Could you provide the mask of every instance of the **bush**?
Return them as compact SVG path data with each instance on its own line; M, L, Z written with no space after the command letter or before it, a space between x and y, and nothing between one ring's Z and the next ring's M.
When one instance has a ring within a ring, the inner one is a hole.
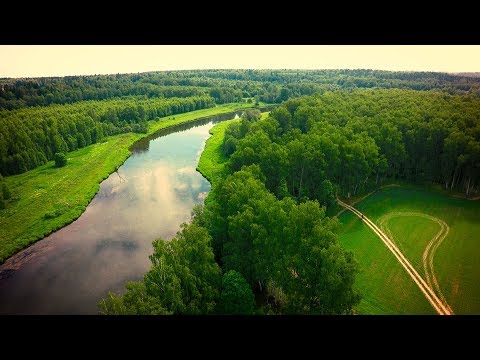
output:
M6 184L3 184L2 187L2 191L3 199L7 200L11 198L11 193L9 189Z
M67 163L67 159L65 154L61 152L59 153L55 153L54 158L56 168L57 167L62 167L66 165Z

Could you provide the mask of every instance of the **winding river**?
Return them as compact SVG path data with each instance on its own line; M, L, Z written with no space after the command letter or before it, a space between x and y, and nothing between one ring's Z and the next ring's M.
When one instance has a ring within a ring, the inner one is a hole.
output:
M189 221L191 210L195 204L201 202L210 189L210 183L195 170L210 129L216 122L234 118L238 114L230 113L201 119L163 130L138 142L131 147L132 154L120 168L101 183L99 191L81 216L74 222L13 256L0 266L0 314L98 314L97 302L110 291L122 292L127 281L141 279L150 266L149 256L153 251L152 240L160 238L171 239L179 229L181 223Z

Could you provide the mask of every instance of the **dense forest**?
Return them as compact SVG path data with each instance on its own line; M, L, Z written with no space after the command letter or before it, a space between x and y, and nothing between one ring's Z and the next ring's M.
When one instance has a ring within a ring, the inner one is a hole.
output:
M76 76L57 78L0 79L0 173L4 175L18 174L34 168L52 159L56 152L68 152L100 141L104 136L127 132L146 132L146 121L175 114L214 106L218 104L239 101L277 103L301 96L315 93L322 94L331 90L341 90L348 94L358 88L405 88L417 90L441 90L454 94L468 94L472 97L480 96L480 80L472 77L426 72L417 73L359 70L191 70L108 75ZM301 178L301 184L289 182L288 187L306 186ZM452 179L449 183L453 187L457 181ZM340 181L355 181L344 178Z
M317 199L327 205L333 202L335 192L350 197L380 184L386 179L403 179L411 182L443 184L444 188L464 191L467 196L473 191L478 192L480 183L480 99L472 96L454 96L438 92L423 92L403 90L361 90L351 93L338 92L290 100L271 112L269 118L253 124L247 121L231 126L226 133L224 150L231 158L232 171L240 170L244 165L258 164L267 178L266 187L280 198L288 194L300 199L304 197Z
M195 207L191 224L185 224L175 238L169 242L155 241L151 268L142 282L128 283L125 296L110 294L100 304L104 312L110 314L196 314L200 313L249 314L338 314L351 313L360 299L353 287L357 266L352 254L339 246L336 238L337 220L325 214L334 207L336 196L358 194L380 185L386 179L403 179L415 182L438 182L446 187L478 192L480 170L480 99L470 96L454 96L439 92L423 92L407 90L360 90L352 93L335 92L289 100L260 120L254 116L246 116L228 127L224 137L223 150L229 157L227 176L211 190L205 206ZM252 307L253 293L256 299L256 307Z
M182 98L159 98L143 99L133 98L113 99L101 101L83 101L68 105L56 105L38 108L27 108L11 111L0 112L0 173L5 175L18 174L44 164L48 161L53 159L54 154L58 152L66 153L101 141L105 136L128 132L147 132L147 121L163 117L215 106L213 98L207 95Z
M467 94L480 95L480 79L463 74L456 75L443 73L425 72L395 72L372 70L192 70L182 71L149 72L145 73L85 76L70 76L59 78L0 79L0 109L16 109L28 106L45 106L53 104L65 104L85 100L100 100L128 96L140 96L151 98L185 97L207 95L212 96L217 104L239 101L243 98L255 98L266 103L279 103L293 97L343 89L351 91L360 88L394 88L420 90L440 90L455 94Z

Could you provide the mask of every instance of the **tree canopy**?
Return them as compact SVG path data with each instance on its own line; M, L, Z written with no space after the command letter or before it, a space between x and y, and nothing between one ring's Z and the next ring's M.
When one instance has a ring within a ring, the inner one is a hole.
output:
M54 158L54 154L58 152L66 153L101 141L106 136L129 132L147 132L147 121L158 118L214 106L214 100L210 96L204 95L185 98L119 99L104 101L91 101L77 102L73 104L33 108L27 108L11 111L0 111L0 174L9 175L21 173L41 165Z
M143 282L131 282L127 284L127 292L122 296L111 293L98 304L105 314L209 314L215 311L220 293L221 279L221 271L214 259L211 243L211 238L206 229L194 223L182 225L182 230L171 240L158 239L153 242L154 252L150 257L152 268L145 274Z
M245 165L258 164L266 178L266 187L280 197L285 196L285 191L295 198L317 199L324 205L333 205L336 193L348 196L355 195L379 185L387 179L399 179L420 183L438 183L449 189L462 190L468 195L480 187L480 99L470 96L454 96L443 93L402 90L360 90L352 93L337 92L290 100L271 112L269 117L252 124L236 124L227 129L225 135L224 150L227 155L231 155L231 167L235 172Z
M216 103L236 102L245 99L273 103L277 103L300 96L343 89L349 91L364 88L392 88L422 90L441 90L453 94L473 94L478 97L480 93L480 82L478 78L463 75L431 72L397 72L362 69L350 70L242 70L193 70L150 72L131 74L53 77L22 79L0 79L0 109L15 109L34 106L46 106L54 104L67 104L87 100L104 100L132 96L151 98L163 98L200 96L207 95L213 97Z

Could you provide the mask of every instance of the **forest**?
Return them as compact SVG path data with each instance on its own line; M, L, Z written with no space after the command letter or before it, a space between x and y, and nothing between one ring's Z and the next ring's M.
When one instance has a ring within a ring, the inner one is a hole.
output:
M192 70L109 75L73 76L57 78L0 79L0 174L7 175L18 174L34 168L51 160L56 152L67 152L98 142L105 136L128 132L146 132L146 121L176 114L215 106L219 104L243 101L251 102L280 103L291 98L340 90L348 94L358 88L403 88L417 90L441 90L446 93L466 95L473 97L480 97L480 82L478 78L461 75L427 72L394 72L366 70ZM406 172L414 172L416 178L431 175L418 174L416 159L410 158L416 165L410 165ZM356 108L348 107L343 116L350 116ZM304 186L302 177L301 183L288 183L290 187ZM457 179L450 179L449 183L452 188L457 184ZM363 108L362 116L369 115ZM352 181L345 178L340 181Z
M472 77L467 74L460 75L430 72L391 72L390 71L366 70L198 70L153 72L130 74L98 75L90 76L71 76L56 78L0 79L0 110L5 109L9 110L33 106L45 106L53 104L67 104L85 100L102 100L130 96L137 96L152 98L186 97L208 95L212 96L217 104L240 101L244 98L254 98L267 103L280 103L290 98L343 89L350 91L361 88L394 88L420 90L441 90L453 94L467 94L480 95L480 83L479 78Z
M130 98L114 99L99 101L83 101L67 105L56 105L45 107L24 108L17 110L0 112L0 173L4 175L18 174L37 167L53 159L55 153L66 153L99 142L106 136L130 132L147 133L147 121L181 113L212 107L215 105L213 98L207 95L182 98L154 98L146 99Z
M454 96L438 92L424 92L401 90L360 90L349 94L338 92L288 101L273 111L268 119L254 124L246 121L232 126L227 130L225 138L225 153L231 155L232 170L240 170L243 165L258 164L267 178L266 187L280 198L288 194L301 198L315 198L325 204L332 204L335 192L349 197L365 191L380 184L387 179L403 179L409 182L442 184L446 189L456 189L468 195L473 191L478 192L480 176L480 124L477 120L480 116L480 101L477 97Z
M361 297L352 286L359 267L352 253L343 249L337 241L338 220L325 214L334 207L337 196L349 197L379 186L385 179L404 179L411 182L442 184L445 188L478 193L480 173L480 125L477 120L480 115L480 100L472 96L454 96L439 92L396 90L359 90L352 93L332 92L286 101L260 121L258 116L246 116L226 129L223 145L224 154L228 156L227 174L211 191L204 207L200 205L194 209L191 224L185 224L175 238L169 242L155 241L151 268L142 282L128 283L126 295L121 296L111 293L99 303L106 314L195 314L204 313L245 314L350 314Z

